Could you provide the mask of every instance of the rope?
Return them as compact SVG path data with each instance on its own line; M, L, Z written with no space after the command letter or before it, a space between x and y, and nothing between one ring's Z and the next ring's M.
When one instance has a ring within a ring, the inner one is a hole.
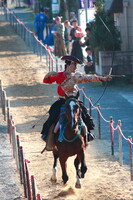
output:
M24 23L25 22L23 22L17 18L17 16L6 7L7 13L12 13L12 14L14 17L18 22L19 23L23 25L26 30L30 33L34 35L34 37L39 44L40 42L40 45L44 47L48 53L48 55L52 58L50 59L54 60L54 55L52 55L50 50L49 49L47 45L45 45L39 40L38 39L34 32L28 29ZM99 113L101 117L105 122L110 123L110 121L105 119L102 114L99 108L95 106L94 105L90 99L91 98L87 97L82 87L81 89L78 86L78 90L81 90L84 95L87 100L89 100L90 103L93 109L97 109L97 110ZM118 128L119 130L119 131L123 138L127 141L129 141L133 146L133 142L130 139L125 137L119 125L115 126L117 127L115 129L113 125L114 124L114 120L110 125L111 125L111 127L115 132ZM113 55L112 59L112 63L109 74L111 74L113 66L114 57L114 53ZM112 35L110 31L106 25L100 17L99 17L102 22L110 34L112 37ZM103 93L99 99L95 104L101 99L106 89L107 85L106 85L104 89ZM113 40L113 36L112 39L113 43L114 42Z
M56 59L55 58L54 54L53 56L48 46L43 44L40 40L38 40L37 36L34 34L36 33L28 29L24 23L24 22L17 18L17 16L13 13L15 12L12 12L7 8L6 7L7 13L11 13L19 24L22 24L23 26L26 30L28 32L31 34L33 34L34 37L37 42L40 43L41 46L44 47L47 52L52 60Z
M123 133L119 124L116 125L116 127L113 126L115 122L114 121L110 122L110 120L106 120L103 116L99 108L95 106L94 105L90 99L89 96L88 98L84 91L84 88L79 88L77 85L78 89L78 90L82 91L82 92L84 96L90 103L93 109L97 109L97 110L99 113L101 117L105 122L110 123L110 125L113 131L115 131L119 129L119 132L126 141L131 142L129 143L133 145L133 141L132 143L131 139L125 137Z
M119 132L123 138L127 141L129 141L133 146L133 143L130 139L125 137L123 133L119 124L117 124L117 125L114 129L113 123L114 125L114 121L110 123L111 128L115 131L116 130L117 130L118 128Z

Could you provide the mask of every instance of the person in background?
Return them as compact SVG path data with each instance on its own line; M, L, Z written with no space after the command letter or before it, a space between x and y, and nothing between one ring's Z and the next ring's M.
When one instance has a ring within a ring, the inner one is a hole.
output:
M77 20L77 18L75 12L70 12L70 24L72 25L73 20Z
M84 70L86 74L94 74L95 72L95 68L94 64L92 51L91 48L88 47L85 49L87 53L87 62L85 66L84 65Z
M44 30L46 27L46 25L48 21L48 8L41 8L40 13L36 15L34 22L35 30L36 28L36 33L38 37L38 40L42 41L44 44L45 39L44 38Z
M46 45L50 46L54 46L54 36L53 31L54 33L52 25L50 28L49 26L49 33L46 37L44 43Z
M72 28L72 26L71 26L69 21L67 19L64 23L65 28L64 33L65 45L67 53L68 54L70 54L71 48L71 39L70 32Z
M55 24L53 28L54 34L54 50L55 56L61 57L62 56L66 54L65 46L64 41L63 26L63 24L61 22L61 17L57 16L55 19L56 24Z
M72 25L73 26L71 30L70 34L72 41L72 48L71 55L75 56L76 57L83 62L83 56L82 49L80 43L82 41L80 41L83 36L83 33L81 27L78 26L78 24L77 20L73 20Z
M84 41L84 46L85 46L89 47L90 43L90 41L91 29L89 28L87 28L85 29L86 35L84 38L85 42Z

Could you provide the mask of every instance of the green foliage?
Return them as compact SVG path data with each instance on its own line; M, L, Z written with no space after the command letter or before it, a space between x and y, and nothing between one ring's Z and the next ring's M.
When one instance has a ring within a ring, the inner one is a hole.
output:
M92 49L93 49L95 56L95 62L98 63L99 61L99 51L111 51L120 50L121 46L120 32L118 30L115 25L113 14L109 13L107 13L104 11L105 1L103 0L97 0L96 3L96 10L95 19L93 23L92 24L91 29L90 44Z
M94 21L91 33L90 42L93 49L99 49L100 51L104 50L102 51L120 50L120 43L121 45L120 37L120 33L115 26L114 21L113 15L109 13L105 13L105 11L103 10L101 11L97 11L95 15L95 23Z
M43 7L47 7L51 9L51 7L52 1L50 0L40 0L40 2Z
M92 48L96 51L105 51L120 50L121 41L120 38L120 33L117 29L115 25L114 20L113 14L104 12L105 0L97 0L96 3L96 8L95 21L94 21L91 33L90 41Z

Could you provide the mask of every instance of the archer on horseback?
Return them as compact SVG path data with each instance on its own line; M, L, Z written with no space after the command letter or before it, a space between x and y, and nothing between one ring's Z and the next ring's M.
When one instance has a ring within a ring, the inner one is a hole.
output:
M45 142L46 141L49 130L49 129L53 123L57 122L60 114L60 110L61 106L65 103L66 99L66 98L73 97L78 98L79 94L79 92L77 88L77 84L80 83L93 82L108 81L112 79L108 76L100 76L93 74L95 75L84 75L80 73L76 72L75 72L77 64L82 64L80 60L77 58L73 56L64 56L60 59L65 61L65 70L62 72L50 72L46 74L43 80L43 83L47 83L51 84L51 83L55 82L58 84L59 84L57 88L57 92L59 96L59 99L53 104L49 110L49 117L45 123L44 122L43 128L41 134L42 134L42 138ZM92 124L90 124L90 117L86 107L83 104L83 103L79 101L82 111L82 118L87 128L89 133L91 132L89 131L94 129L94 125Z
M75 73L76 68L76 64L81 64L81 61L75 57L73 56L67 56L67 59L65 61L65 70L60 72L53 72L53 71L46 74L43 80L43 83L48 84L57 83L58 85L57 89L57 93L59 97L57 101L53 104L52 105L48 112L49 112L49 116L46 122L44 123L42 131L41 130L42 138L45 142L46 140L48 135L49 129L54 122L58 121L59 113L60 115L60 110L61 106L65 103L65 94L61 86L59 85L67 78L67 74L74 73ZM62 59L64 57L63 55ZM74 62L73 63L73 64L70 63Z

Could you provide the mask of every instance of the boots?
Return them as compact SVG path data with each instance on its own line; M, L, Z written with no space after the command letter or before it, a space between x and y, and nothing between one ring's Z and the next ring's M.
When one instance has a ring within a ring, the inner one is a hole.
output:
M92 141L97 137L94 135L90 132L89 131L87 137L88 135L88 142Z

